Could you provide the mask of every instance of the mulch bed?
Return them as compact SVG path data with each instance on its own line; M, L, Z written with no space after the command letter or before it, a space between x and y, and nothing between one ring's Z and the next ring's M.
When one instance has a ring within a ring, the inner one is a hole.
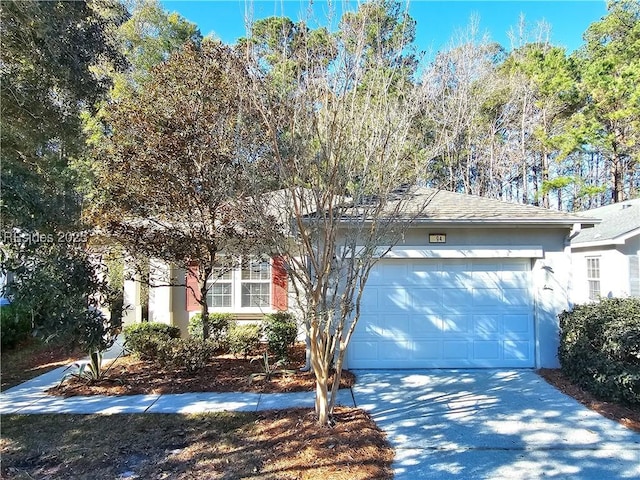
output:
M155 362L142 361L133 356L123 357L117 360L105 379L90 382L70 376L61 385L48 389L47 394L67 397L83 395L123 395L146 394L171 394L197 392L241 392L270 393L312 391L315 389L315 377L313 373L299 371L305 362L305 348L302 343L291 348L290 361L278 369L292 370L293 373L274 376L269 380L251 378L252 374L261 372L260 365L263 351L257 352L255 356L247 358L237 358L231 355L218 355L204 368L195 373L178 370L167 370L159 368ZM351 372L344 370L341 377L340 388L350 388L355 382L355 377ZM253 357L256 361L250 362Z
M572 397L590 409L595 411L607 418L614 420L632 430L640 433L640 407L634 407L601 400L595 397L594 395L568 380L559 369L541 369L536 372L549 383L564 393Z

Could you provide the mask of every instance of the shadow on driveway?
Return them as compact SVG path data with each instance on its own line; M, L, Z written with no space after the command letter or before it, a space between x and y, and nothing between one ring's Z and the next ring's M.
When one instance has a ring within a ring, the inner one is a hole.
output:
M445 479L503 478L508 479L543 478L609 479L640 478L640 435L588 409L573 399L559 392L530 370L416 370L412 371L356 371L357 379L353 392L357 406L366 409L386 433L391 444L397 452L393 467L397 480L430 478Z

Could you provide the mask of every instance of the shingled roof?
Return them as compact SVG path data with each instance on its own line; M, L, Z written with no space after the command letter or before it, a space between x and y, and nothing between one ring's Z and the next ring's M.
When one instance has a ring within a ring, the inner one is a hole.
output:
M640 199L635 199L577 213L579 216L586 217L597 218L602 221L594 227L582 230L577 236L572 239L572 245L577 246L589 243L614 243L629 234L636 230L640 230Z
M407 216L412 216L421 211L414 221L422 223L456 223L509 224L536 225L547 224L566 225L581 224L585 226L597 223L597 219L566 213L533 206L518 204L489 198L434 189L426 187L418 187L413 190L411 199L403 210Z

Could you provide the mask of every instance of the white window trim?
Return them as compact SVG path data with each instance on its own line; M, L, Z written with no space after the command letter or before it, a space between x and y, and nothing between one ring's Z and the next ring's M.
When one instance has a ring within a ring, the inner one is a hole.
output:
M268 279L262 280L242 280L242 267L240 266L231 269L231 279L222 281L231 283L231 307L217 307L209 306L209 311L213 313L234 313L257 314L273 313L274 311L272 304L273 288L273 271L272 260L269 258L268 263L269 274ZM267 305L260 307L242 307L242 285L247 282L252 283L264 283L268 285L268 298Z
M587 297L590 301L597 302L601 298L602 292L602 281L600 256L589 256L585 257L586 263L586 269L587 291ZM593 278L590 274L591 270L589 262L593 260L597 261L598 276ZM598 293L596 297L592 297L591 293L591 282L598 282Z

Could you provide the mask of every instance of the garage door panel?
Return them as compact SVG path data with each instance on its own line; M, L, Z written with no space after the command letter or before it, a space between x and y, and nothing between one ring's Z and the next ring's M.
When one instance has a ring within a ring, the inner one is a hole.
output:
M386 312L391 311L395 311L399 309L405 309L408 302L408 296L406 287L400 286L393 286L378 290L377 297L377 304L380 310Z
M501 341L496 339L497 340L485 341L473 341L473 356L474 360L491 360L495 361L500 360L501 345Z
M369 341L355 340L355 339L350 342L349 349L353 356L364 362L370 362L378 360L378 349L379 343L376 341Z
M382 361L388 360L393 361L400 361L407 358L410 358L410 353L412 349L412 342L407 340L408 341L388 341L380 342L378 353L378 358Z
M383 262L379 262L371 272L367 284L371 283L373 285L387 285L392 284L398 279L407 279L408 265L402 262L389 263Z
M398 340L411 340L410 321L409 315L395 315L387 314L378 319L381 326L381 335L385 338L392 338Z
M472 288L472 302L474 307L500 306L503 301L503 297L502 290L498 288Z
M467 304L469 293L466 287L462 286L457 288L446 288L446 287L442 289L442 303L449 308L459 306L463 306Z
M473 315L473 333L479 337L484 338L488 335L495 334L500 334L502 330L503 319L502 316L492 315L483 315Z
M441 334L443 330L443 320L436 315L411 315L410 322L410 331L413 338L422 338Z
M368 341L369 339L376 340L383 338L383 327L380 323L380 318L376 315L363 315L358 322L358 323L354 332L354 339L361 339Z
M414 288L407 292L410 300L409 305L415 309L419 309L425 307L442 306L442 293L440 289L436 288Z
M521 335L530 336L531 332L531 320L529 315L525 314L521 314L517 315L503 315L503 329L506 336L511 335Z
M472 322L470 314L460 315L446 314L442 316L442 331L450 336L454 336L457 334L462 334L466 336L472 332Z
M533 346L532 342L524 340L520 341L504 340L504 358L510 360L515 360L520 361L524 363L528 363L528 358L533 352Z
M530 305L530 294L528 289L516 288L503 288L503 294L504 304L507 306L525 306Z
M466 362L469 358L470 351L470 347L469 342L462 340L458 341L443 341L443 348L442 348L444 360L460 360Z
M530 291L530 261L520 259L391 259L382 259L372 272L377 284L368 283L363 298L363 313L348 351L349 368L469 368L534 367L533 301Z

